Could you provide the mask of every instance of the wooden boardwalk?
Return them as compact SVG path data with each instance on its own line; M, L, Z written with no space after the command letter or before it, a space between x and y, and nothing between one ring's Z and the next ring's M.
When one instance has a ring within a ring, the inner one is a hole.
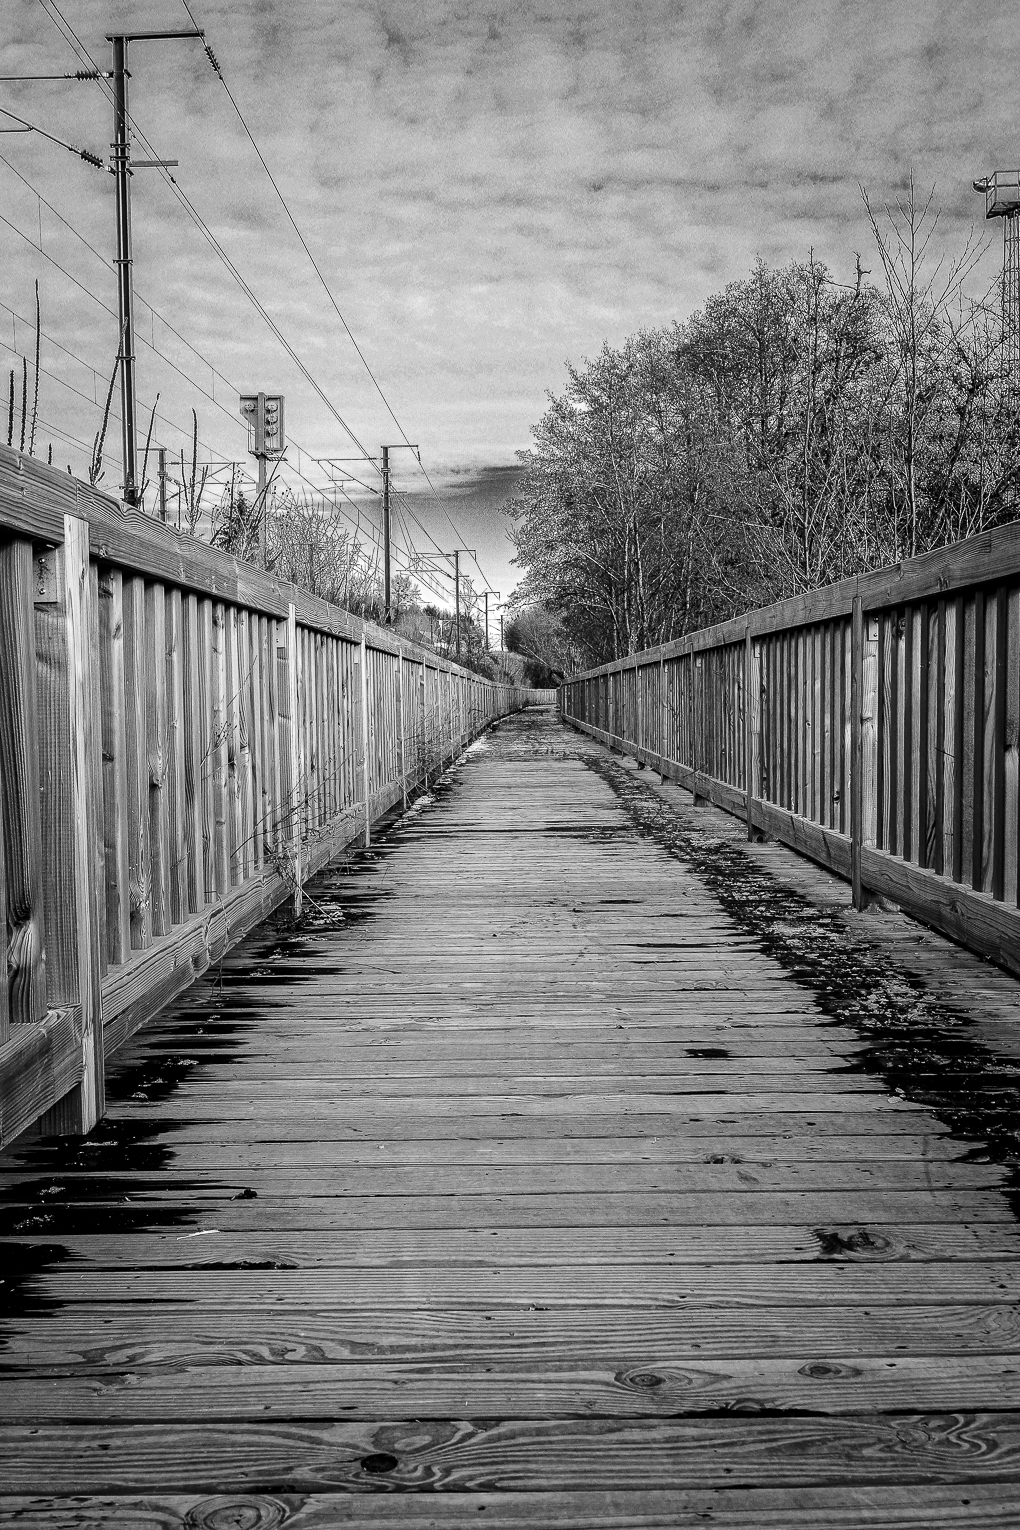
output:
M0 1158L6 1301L0 1412L0 1524L160 1529L523 1526L584 1530L687 1526L1016 1526L1020 1519L1020 1246L1009 1167L976 1160L975 1146L857 1064L866 1041L822 1012L816 995L729 914L701 878L637 826L611 784L584 761L601 751L534 711L506 723L468 756L436 798L375 848L313 884L302 926L265 928L116 1056L108 1117L86 1141L29 1144Z

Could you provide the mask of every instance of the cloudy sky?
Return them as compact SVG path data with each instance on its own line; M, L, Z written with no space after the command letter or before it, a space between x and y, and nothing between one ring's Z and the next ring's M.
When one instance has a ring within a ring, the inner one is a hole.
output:
M871 265L859 183L880 203L897 197L908 175L938 192L945 245L958 247L982 212L972 178L1020 158L1014 75L1020 20L1008 0L525 0L508 5L472 0L195 0L193 6L238 103L401 427L421 452L446 509L416 492L410 504L440 546L475 546L491 584L507 594L517 576L495 507L567 358L578 360L642 327L684 317L760 255L777 264L815 252L845 275L859 249ZM323 485L321 459L351 457L356 449L158 176L142 169L134 176L135 264L138 304L140 402L146 413L160 391L155 437L178 453L197 409L202 456L215 463L245 458L246 440L236 409L237 388L285 392L292 446L284 472ZM371 450L402 437L325 295L200 44L138 42L131 51L131 113L159 155L179 160L179 183L358 441ZM117 340L112 179L30 134L0 138L0 330L5 370L30 346L35 277L40 279L43 318L40 437L80 472L99 419ZM3 0L2 74L58 73L78 66L53 17L56 7L98 62L109 60L105 32L190 25L180 0ZM0 85L7 109L105 156L111 136L110 106L98 84ZM397 483L412 492L426 487L403 452ZM119 475L116 426L106 483ZM1000 255L995 245L978 276L990 279ZM371 471L350 462L341 468L369 481Z

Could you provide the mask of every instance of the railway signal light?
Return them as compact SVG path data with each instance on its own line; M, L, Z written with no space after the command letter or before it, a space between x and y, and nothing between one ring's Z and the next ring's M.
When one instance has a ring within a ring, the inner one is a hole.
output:
M286 446L284 428L284 397L280 395L269 395L261 392L254 395L242 395L240 401L240 413L249 426L250 449L256 457L277 457L283 454ZM252 435L255 442L251 446Z

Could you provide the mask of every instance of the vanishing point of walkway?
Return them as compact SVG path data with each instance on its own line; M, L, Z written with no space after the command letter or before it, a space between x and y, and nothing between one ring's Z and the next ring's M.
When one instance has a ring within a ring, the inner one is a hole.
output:
M1020 1524L1020 1244L1008 1168L863 1061L868 1037L834 1016L825 992L728 904L725 888L636 816L628 791L654 796L640 778L542 713L513 718L471 751L436 794L373 848L314 884L302 924L267 926L115 1058L109 1117L86 1141L28 1143L0 1159L5 1307L0 1320L0 1524L252 1530L388 1527L914 1526Z

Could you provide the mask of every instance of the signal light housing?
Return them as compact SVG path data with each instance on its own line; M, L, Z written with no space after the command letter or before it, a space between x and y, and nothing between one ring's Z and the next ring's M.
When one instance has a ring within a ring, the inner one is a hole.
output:
M242 395L240 399L240 414L249 426L249 449L255 456L278 457L284 453L286 446L284 427L284 396L260 393L252 395Z

